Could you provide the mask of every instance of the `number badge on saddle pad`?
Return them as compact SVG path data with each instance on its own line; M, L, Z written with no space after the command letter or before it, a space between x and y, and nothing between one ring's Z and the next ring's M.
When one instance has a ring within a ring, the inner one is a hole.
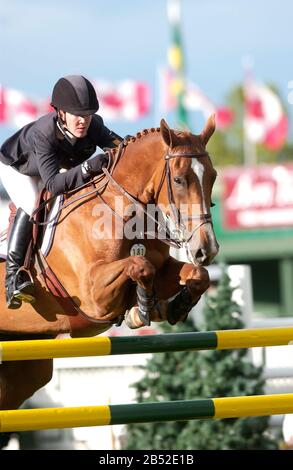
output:
M142 244L134 244L131 248L130 252L130 256L145 256L146 254L146 247Z

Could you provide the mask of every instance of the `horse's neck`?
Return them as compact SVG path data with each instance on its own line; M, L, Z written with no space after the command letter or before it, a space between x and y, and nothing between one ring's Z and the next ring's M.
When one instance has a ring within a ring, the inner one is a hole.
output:
M84 203L77 202L61 213L61 224L57 227L54 245L60 255L69 247L82 259L85 255L84 250L88 255L89 259L95 258L99 238L95 238L96 228L101 226L100 221L101 214L105 214L106 222L111 221L115 213L115 223L122 223L125 213L125 207L132 202L126 198L122 191L115 188L110 181L105 190L101 192L101 198L93 196L90 200L84 199ZM164 149L159 132L144 136L129 144L126 148L113 173L114 178L123 190L125 190L135 198L145 204L150 203L152 186L155 173L163 171L164 163L163 157ZM120 252L128 242L120 238L110 238L107 243L107 249ZM81 189L80 195L88 193L90 188ZM65 259L64 263L70 263L71 255L69 259ZM108 207L105 210L104 201ZM54 246L51 255L55 251ZM105 256L105 250L103 246L103 251Z
M124 189L144 203L148 203L148 190L154 183L155 174L158 170L162 172L164 163L162 157L164 150L163 144L159 133L151 133L140 138L137 138L135 142L129 143L116 168L113 175L115 179Z

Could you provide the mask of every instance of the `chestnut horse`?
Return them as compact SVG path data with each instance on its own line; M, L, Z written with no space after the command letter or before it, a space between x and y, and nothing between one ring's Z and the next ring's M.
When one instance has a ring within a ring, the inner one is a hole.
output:
M59 298L50 291L40 272L37 255L33 271L36 289L36 301L33 305L25 304L18 310L6 309L4 285L5 263L0 263L0 339L55 338L58 334L71 332L72 336L93 336L105 331L117 322L125 321L130 328L137 328L148 324L152 321L168 321L172 324L184 319L209 285L209 277L204 265L209 265L219 250L213 229L210 211L212 186L217 176L205 147L215 128L214 116L211 116L200 135L171 130L163 119L160 128L144 130L114 150L109 150L110 162L102 177L97 177L80 189L66 195L56 228L53 245L45 261L61 282L67 297L71 298L72 311L68 312ZM37 390L50 380L52 372L52 360L8 362L0 365L0 409L16 409ZM120 204L116 204L115 197L126 206L130 205L155 224L153 233L147 233L144 220L142 235L116 237L107 233L113 224L123 228L133 220L123 212ZM168 229L165 236L159 236L163 224L154 217L147 215L146 207L152 204L159 209ZM170 245L185 247L190 263L179 261L169 255ZM102 237L98 214L102 206L110 221Z

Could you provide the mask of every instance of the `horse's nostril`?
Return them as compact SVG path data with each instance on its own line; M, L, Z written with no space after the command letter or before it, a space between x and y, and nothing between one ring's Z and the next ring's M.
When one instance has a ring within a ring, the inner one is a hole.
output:
M196 253L196 258L199 259L205 256L204 253L205 252L201 249L198 249Z
M203 249L198 249L196 253L195 257L198 262L203 263L207 260L208 257L206 251Z

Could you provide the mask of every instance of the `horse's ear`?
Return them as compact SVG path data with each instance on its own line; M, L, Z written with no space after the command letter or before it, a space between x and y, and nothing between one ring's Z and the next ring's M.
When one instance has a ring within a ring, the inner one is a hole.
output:
M200 135L200 137L204 145L206 146L210 138L213 134L215 130L216 126L215 118L215 114L212 114L208 119L207 121L204 129Z
M161 119L160 124L160 128L163 139L167 146L171 148L172 146L172 134L171 130L168 125L164 119Z

